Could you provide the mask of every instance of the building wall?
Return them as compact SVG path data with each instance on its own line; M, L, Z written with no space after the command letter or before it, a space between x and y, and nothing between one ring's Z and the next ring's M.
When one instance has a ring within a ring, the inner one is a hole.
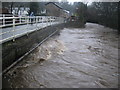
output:
M59 8L53 4L48 4L47 6L46 4L47 15L51 16L55 16L59 17L61 12L60 8Z
M63 10L61 10L61 12L60 16L66 18L70 17L69 16L69 13L68 13Z
M46 5L47 15L50 16L54 16L68 18L69 17L69 13L68 13L64 10L58 7L52 3Z
M0 14L9 14L9 13L8 9L4 8L0 8Z

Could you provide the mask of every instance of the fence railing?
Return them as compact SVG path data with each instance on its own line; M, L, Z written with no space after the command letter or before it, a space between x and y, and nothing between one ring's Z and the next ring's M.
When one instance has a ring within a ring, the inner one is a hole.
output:
M60 17L48 16L37 16L29 17L31 16L21 17L14 17L16 16L10 17L5 17L3 14L3 17L0 17L0 27L5 27L13 25L13 24L18 25L23 24L27 24L28 22L28 24L32 23L36 23L49 22L60 21Z
M13 39L14 42L15 38L25 34L29 35L27 34L33 31L38 30L45 27L55 24L62 23L64 22L63 18L59 17L49 16L35 16L29 17L31 16L19 17L14 16L10 17L7 17L3 15L4 16L0 17L0 25L1 29L0 30L1 30L0 35L0 37L2 37L0 41L0 43L3 42L7 41L11 39ZM6 27L12 28L10 29L6 29Z

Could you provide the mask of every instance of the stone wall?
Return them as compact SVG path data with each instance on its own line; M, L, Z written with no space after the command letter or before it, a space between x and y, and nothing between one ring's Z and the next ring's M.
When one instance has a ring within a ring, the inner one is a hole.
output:
M59 25L55 25L49 26L45 28L41 29L37 31L31 32L33 33L29 33L28 35L29 36L25 35L19 38L15 39L14 43L12 40L4 43L2 45L2 70L4 70L14 62L17 60L26 53L37 45L47 37L51 34L57 30L59 31L59 30L64 28L64 25L62 24L57 24Z

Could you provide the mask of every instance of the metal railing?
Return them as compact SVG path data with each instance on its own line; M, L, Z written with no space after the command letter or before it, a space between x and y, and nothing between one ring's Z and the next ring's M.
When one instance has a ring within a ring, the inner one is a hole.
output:
M25 34L29 35L28 34L28 33L38 30L45 27L50 26L54 24L63 23L64 19L63 21L63 18L59 17L49 16L35 16L29 17L31 16L19 17L14 16L10 17L6 17L4 14L1 18L0 16L0 25L1 29L0 30L1 30L0 35L0 37L2 37L0 41L0 43L2 43L9 40L13 39L14 42L15 40L15 38L19 37ZM6 27L11 28L7 30Z

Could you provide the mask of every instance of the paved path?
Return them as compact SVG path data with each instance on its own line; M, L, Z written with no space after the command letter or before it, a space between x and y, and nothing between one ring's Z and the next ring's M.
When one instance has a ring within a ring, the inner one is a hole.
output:
M25 25L15 26L15 29L12 28L14 27L2 28L0 30L0 35L1 39L0 37L0 42L2 42L3 40L3 42L13 39L13 37L16 37L14 38L19 37L23 35L33 31L38 30L45 27L56 24L58 24L58 22L48 22L50 23L45 23L31 24ZM13 31L14 30L16 31ZM5 33L6 32L8 33Z
M118 86L118 75L119 77L118 70L118 38L117 31L109 28L104 27L100 25L90 23L86 23L86 28L66 28L60 31L60 35L55 36L51 38L47 41L45 42L32 53L18 65L7 73L3 80L3 86L7 87L18 88L49 88L117 88Z

